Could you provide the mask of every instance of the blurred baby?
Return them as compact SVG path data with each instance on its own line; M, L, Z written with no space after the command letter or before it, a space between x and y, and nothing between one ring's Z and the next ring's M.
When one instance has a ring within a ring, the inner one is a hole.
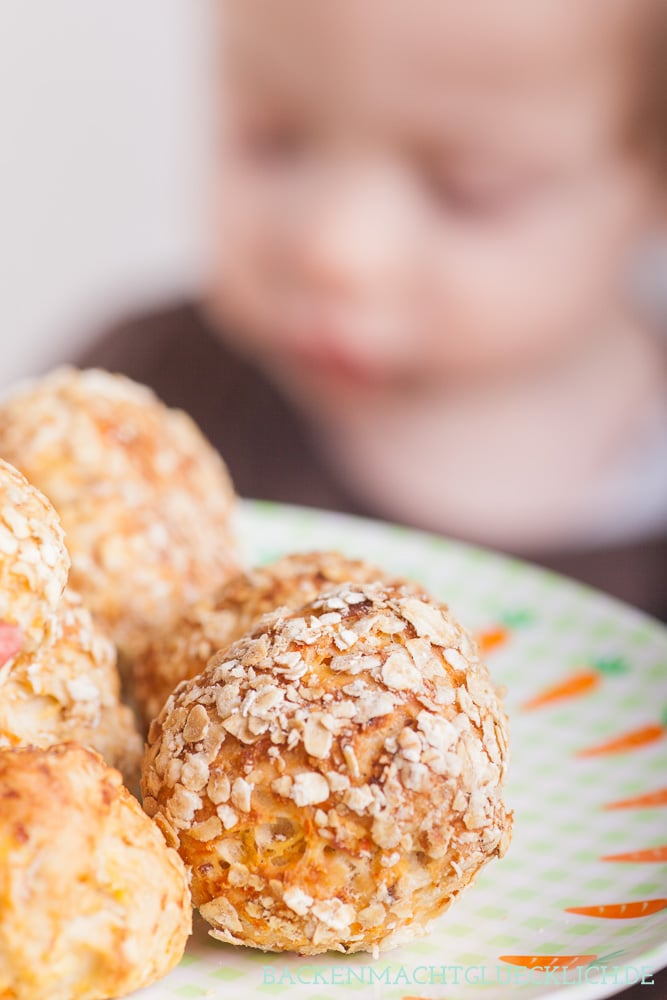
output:
M663 207L665 123L659 81L662 4L648 0L473 0L279 0L220 0L221 54L218 148L211 213L212 254L205 290L205 321L222 343L219 377L233 387L216 398L218 419L248 444L246 459L225 454L243 490L243 462L264 464L263 495L286 498L270 481L282 443L253 454L253 415L274 392L290 415L283 437L298 425L316 457L314 473L304 447L303 483L327 476L343 486L350 508L519 552L534 553L611 544L667 534L667 364L664 340L633 307L628 278L635 255L654 232ZM93 352L86 360L124 369L161 389L168 338L137 368L129 339L126 355ZM287 498L319 503L324 493L305 489ZM229 401L239 383L244 407L235 411ZM172 366L186 382L186 363L174 356ZM206 430L225 447L209 420Z

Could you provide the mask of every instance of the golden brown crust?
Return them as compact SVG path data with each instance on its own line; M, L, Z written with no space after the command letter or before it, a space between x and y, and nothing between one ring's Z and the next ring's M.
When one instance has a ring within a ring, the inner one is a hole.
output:
M120 767L129 783L137 780L142 747L132 712L121 703L115 646L96 627L77 594L65 588L69 566L62 528L52 505L12 467L0 461L0 629L6 640L0 634L0 748L31 744L42 747L73 740L98 750L111 765Z
M349 584L330 590L301 610L276 612L210 662L202 674L177 688L152 726L143 771L144 805L189 867L194 901L221 940L272 950L294 950L304 953L387 949L424 932L490 858L503 854L510 839L512 818L503 805L502 788L508 762L507 719L473 641L444 607L409 588L377 584Z
M51 504L10 463L0 460L0 625L15 626L20 632L19 642L22 649L28 651L36 649L52 629L54 615L65 587L69 570L69 558L65 547L64 534L58 518Z
M167 627L188 605L218 586L239 568L229 522L235 495L224 463L185 413L164 407L150 390L125 378L96 370L61 369L20 389L0 405L0 454L16 465L50 498L62 520L72 561L71 583L125 656L132 659L144 646L148 632Z
M120 682L116 666L116 648L100 631L77 595L67 589L56 613L52 640L30 654L21 654L8 664L0 677L0 748L31 744L42 748L63 742L77 742L97 750L109 765L119 768L128 784L134 785L138 778L143 747L131 710L120 702Z
M310 602L325 590L343 582L365 583L381 580L392 582L390 577L378 568L362 560L348 558L334 551L289 554L273 563L259 567L233 577L211 597L203 599L188 609L172 629L154 638L135 664L133 689L137 704L147 725L154 719L178 683L196 676L203 670L211 656L242 636L264 616L279 607L294 609Z
M0 751L0 928L0 996L5 1000L102 1000L127 994L167 974L181 958L191 927L190 899L183 864L123 785L119 773L105 766L99 755L72 744L44 750L29 748Z

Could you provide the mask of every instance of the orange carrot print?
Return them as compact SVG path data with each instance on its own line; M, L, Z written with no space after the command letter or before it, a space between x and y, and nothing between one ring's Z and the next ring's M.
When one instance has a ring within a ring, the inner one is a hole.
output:
M640 794L640 795L621 800L619 800L606 804L603 808L607 810L641 808L651 808L667 806L667 787L652 792Z
M499 960L509 964L529 969L544 971L549 970L562 970L575 968L584 965L589 965L597 959L597 955L563 955L559 956L547 955L509 955L499 956Z
M508 612L501 616L497 623L492 626L477 633L476 638L481 653L485 655L505 645L514 631L529 623L533 620L533 616L529 611L518 610L513 612Z
M486 654L500 647L506 643L509 637L509 630L503 626L499 626L477 633L477 642L481 653Z
M643 849L636 851L607 856L603 856L600 860L607 861L634 863L667 862L667 844L655 847Z
M627 664L621 658L596 660L557 683L547 688L522 704L522 709L531 710L588 694L599 686L603 678L607 676L616 676L627 672Z
M622 949L605 955L590 954L568 955L509 955L499 956L499 960L510 964L537 971L552 971L572 969L579 966L590 965L594 963L603 964L617 959L625 953Z
M615 919L634 919L651 915L667 908L667 898L631 902L618 904L606 904L595 906L572 907L566 908L566 912L574 914L596 918Z
M667 733L667 712L665 712L660 723L649 724L630 731L601 744L581 750L575 755L580 758L586 758L628 752L651 744L663 738Z

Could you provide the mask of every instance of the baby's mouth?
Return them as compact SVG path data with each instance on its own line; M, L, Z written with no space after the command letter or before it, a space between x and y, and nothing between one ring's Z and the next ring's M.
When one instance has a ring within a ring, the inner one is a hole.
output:
M353 352L330 341L319 339L305 344L291 345L287 352L291 361L299 368L313 376L329 381L354 387L364 388L381 387L391 381L391 377L385 367L359 357Z

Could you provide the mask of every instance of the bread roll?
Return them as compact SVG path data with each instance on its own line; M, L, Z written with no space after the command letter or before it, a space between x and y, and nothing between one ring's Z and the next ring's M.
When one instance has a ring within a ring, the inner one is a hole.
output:
M203 670L211 656L244 634L263 616L279 607L296 608L310 602L326 589L343 582L365 583L388 578L380 569L361 560L348 558L337 552L323 551L288 555L271 564L264 565L233 577L213 596L203 599L188 609L174 627L153 640L135 664L134 681L135 699L147 725L154 718L179 682L194 677Z
M292 950L311 955L334 949L345 952L386 950L424 933L490 859L505 853L513 821L501 798L508 762L507 718L473 641L442 605L406 587L377 584L343 584L300 609L265 617L251 633L214 658L201 674L177 689L152 725L143 770L144 806L180 853L190 873L193 900L219 940L271 951Z
M143 746L132 712L120 699L120 681L116 666L116 651L112 642L100 632L78 596L67 588L56 613L52 640L32 653L22 653L7 665L0 686L0 748L31 744L38 747L46 747L65 742L77 742L97 750L109 765L121 770L127 784L135 786L138 782Z
M94 623L77 594L65 587L70 566L61 525L51 503L14 468L0 460L0 748L31 744L42 747L72 740L97 749L111 766L119 766L128 782L137 783L142 746L132 712L121 703L115 648Z
M168 973L182 956L191 928L191 907L185 872L177 853L166 846L160 832L121 783L120 773L107 767L97 754L73 744L43 750L31 748L0 751L0 996L5 1000L107 1000L143 987Z
M229 520L235 496L225 465L186 413L166 408L150 390L127 379L101 371L61 368L14 391L0 406L0 456L15 464L51 501L63 522L72 563L71 583L106 632L111 635L126 660L130 660L143 648L151 631L164 629L179 617L185 607L221 584L239 565Z
M0 669L20 651L29 652L35 650L53 630L55 613L66 585L70 563L60 522L51 504L10 463L0 460Z

